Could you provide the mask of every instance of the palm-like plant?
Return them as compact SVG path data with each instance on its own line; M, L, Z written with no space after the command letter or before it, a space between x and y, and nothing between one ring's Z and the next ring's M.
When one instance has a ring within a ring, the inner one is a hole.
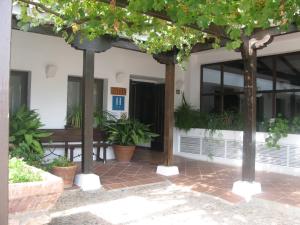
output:
M120 145L125 146L134 146L145 143L150 142L154 137L159 136L156 134L151 132L149 126L141 123L139 122L140 121L128 119L126 115L122 115L121 118L115 121L110 123L107 125L108 139L112 144Z
M23 106L10 117L10 146L11 144L10 152L11 156L20 158L24 158L24 162L25 161L32 165L36 165L40 163L41 160L44 155L44 151L40 143L40 139L48 136L52 134L40 130L43 125L40 120L40 118L37 112L33 110L29 110L27 107Z

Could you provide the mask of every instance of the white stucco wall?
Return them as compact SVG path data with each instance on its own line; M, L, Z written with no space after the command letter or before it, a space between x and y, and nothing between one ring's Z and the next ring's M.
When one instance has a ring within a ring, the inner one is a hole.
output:
M220 49L215 49L197 53L193 54L190 60L188 68L190 69L186 78L185 91L187 98L192 105L199 108L200 106L200 102L199 98L200 94L200 71L201 65L220 62L233 60L240 59L241 57L240 53L239 53L222 48ZM263 56L284 53L300 51L300 32L275 37L274 41L264 49L258 51L258 56Z
M30 108L37 109L46 128L63 128L65 124L65 120L67 107L67 85L68 75L82 76L82 52L74 49L61 38L31 33L13 30L12 35L11 69L18 70L29 71L31 75L30 94ZM100 78L107 79L108 83L107 98L107 110L111 111L112 105L110 90L111 86L127 88L127 94L125 100L125 112L128 112L129 90L129 79L130 75L137 75L153 77L164 78L165 70L164 65L159 64L149 55L142 53L116 48L112 48L102 54L96 54L95 61L95 77ZM52 64L56 65L58 69L55 77L50 78L46 78L45 70L46 64ZM181 69L176 67L176 79L184 79ZM116 73L121 73L125 76L121 83L116 82Z

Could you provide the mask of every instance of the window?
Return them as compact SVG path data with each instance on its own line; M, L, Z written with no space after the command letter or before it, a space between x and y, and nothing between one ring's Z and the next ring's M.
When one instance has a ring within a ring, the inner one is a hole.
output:
M258 127L259 123L274 117L279 114L287 118L296 116L300 116L300 52L270 56L260 57L257 60L257 75L256 79L257 87L256 111ZM202 112L223 112L228 110L242 113L244 98L244 88L243 64L242 59L214 64L203 65L201 71L201 100L200 104Z
M82 103L82 78L78 77L69 76L68 79L68 83L67 104L67 114L68 114L76 107L80 107ZM95 79L94 82L93 101L94 107L94 111L98 111L103 109L103 80L101 79Z
M10 99L9 105L10 113L14 113L15 112L22 106L29 106L28 96L29 74L28 72L20 71L11 71L10 76L10 92L9 101Z

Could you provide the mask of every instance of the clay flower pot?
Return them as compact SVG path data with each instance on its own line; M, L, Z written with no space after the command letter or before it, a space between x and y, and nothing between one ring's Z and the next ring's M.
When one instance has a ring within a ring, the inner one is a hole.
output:
M113 147L115 156L116 156L117 161L122 162L130 162L134 153L136 146L128 146L114 145Z
M74 178L76 173L77 167L77 165L73 164L72 166L64 167L54 166L52 169L51 173L57 176L62 178L64 183L64 188L69 188L73 186Z

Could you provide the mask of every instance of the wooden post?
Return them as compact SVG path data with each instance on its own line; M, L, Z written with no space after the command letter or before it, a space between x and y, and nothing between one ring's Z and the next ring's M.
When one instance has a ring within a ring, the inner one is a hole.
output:
M10 62L10 53L11 31L11 17L12 5L11 0L0 0L0 13L1 11L0 28L0 65L0 141L1 145L0 152L0 175L1 179L0 186L0 225L8 225L8 154L9 120L9 84Z
M172 165L173 159L173 136L174 114L174 96L175 68L175 63L165 64L166 69L165 74L165 99L164 126L164 143L165 157L164 161L166 166L168 166Z
M83 74L82 97L82 116L83 120L82 127L82 173L90 173L92 169L93 157L93 98L94 76L94 52L90 50L83 50Z
M241 49L242 57L244 65L244 82L245 104L244 114L245 118L245 125L243 139L243 152L242 175L242 180L245 181L251 182L255 181L255 158L256 152L255 148L256 142L255 140L256 136L256 70L257 56L256 54L257 50L251 46L249 39L245 38Z

